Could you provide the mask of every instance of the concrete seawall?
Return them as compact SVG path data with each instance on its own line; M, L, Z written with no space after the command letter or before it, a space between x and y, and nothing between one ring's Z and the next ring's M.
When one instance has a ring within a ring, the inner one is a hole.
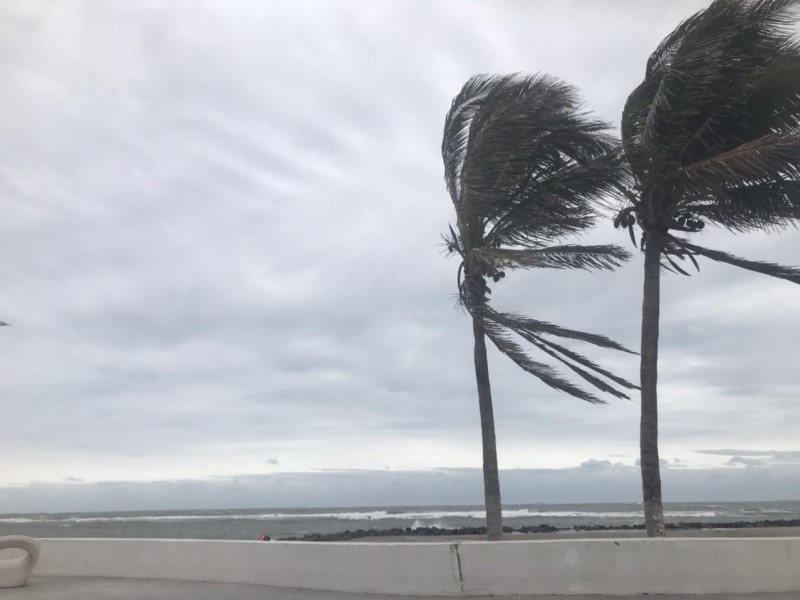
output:
M534 541L387 544L371 543L254 542L230 541L104 539L43 539L37 575L116 577L242 583L336 591L418 595L621 594L800 592L800 537L786 538L703 538L560 540Z

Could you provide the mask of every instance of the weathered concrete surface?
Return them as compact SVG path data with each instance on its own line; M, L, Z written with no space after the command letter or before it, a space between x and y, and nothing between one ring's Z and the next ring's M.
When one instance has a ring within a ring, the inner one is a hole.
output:
M252 585L98 578L60 577L39 577L33 576L27 587L5 590L0 595L3 600L408 600L408 596L393 596L278 588ZM762 594L690 596L603 596L603 600L661 599L666 600L797 600L797 593L780 594ZM514 600L598 600L599 596L517 596ZM452 600L452 597L430 596L429 600ZM476 600L486 597L473 597Z
M459 563L463 576L461 589L465 594L508 596L520 594L594 594L611 596L645 594L734 594L768 592L792 592L800 599L800 538L752 538L748 539L684 538L661 539L625 539L524 542L466 542L459 545Z
M433 543L409 544L373 544L235 541L119 539L74 539L42 539L42 556L35 574L45 576L105 577L187 581L204 581L364 593L427 595L446 594L457 595L461 590L458 575L457 558L449 544Z
M800 538L613 539L397 544L273 542L186 540L102 539L43 539L41 560L34 574L42 576L102 577L243 584L346 592L427 596L483 596L599 594L608 596L646 594L738 594L793 592L800 599Z

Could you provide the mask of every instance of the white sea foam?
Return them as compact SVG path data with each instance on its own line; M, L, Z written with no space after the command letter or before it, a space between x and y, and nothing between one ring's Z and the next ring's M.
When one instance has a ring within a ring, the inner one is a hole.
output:
M794 514L794 512L783 509L754 508L745 508L740 510L740 512L748 515L771 514L778 514L789 515Z
M0 522L7 523L23 523L42 522L41 519L21 517L14 517L12 518L8 518L0 519Z
M440 520L432 520L416 519L412 525L411 524L411 529L419 529L425 527L430 527L445 528L448 526Z
M530 509L523 509L503 510L503 518L583 518L606 519L621 518L626 519L642 517L641 511L612 511L608 512L594 511L553 511ZM389 514L385 517L376 518L392 518L426 520L440 520L444 518L462 518L485 519L485 511L469 511L413 512ZM691 518L707 518L719 516L715 511L666 511L665 515L670 517ZM348 518L342 516L338 518Z
M443 518L485 520L485 512L481 510L406 511L394 512L383 510L369 511L298 513L257 513L169 515L89 516L68 516L57 518L50 515L39 517L16 517L0 518L1 523L104 523L149 522L158 523L204 521L245 520L326 519L356 521L413 520L416 527L441 525ZM641 511L573 511L543 510L524 508L504 510L503 515L506 519L523 518L560 519L641 519ZM715 511L666 511L666 517L687 518L709 518L719 516Z

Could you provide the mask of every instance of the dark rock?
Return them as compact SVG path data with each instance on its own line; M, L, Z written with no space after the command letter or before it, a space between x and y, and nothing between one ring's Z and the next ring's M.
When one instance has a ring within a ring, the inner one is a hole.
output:
M445 536L486 535L486 527L464 527L456 528L443 528L433 527L376 529L349 531L351 530L330 534L311 533L300 537L281 538L285 541L345 541L369 537L410 536ZM770 520L723 522L689 522L667 523L667 529L673 531L685 530L774 527L800 527L800 518L791 520ZM644 523L611 525L577 525L571 528L561 528L546 524L531 526L523 526L517 529L507 526L502 527L505 533L549 533L568 530L581 531L621 531L644 530Z

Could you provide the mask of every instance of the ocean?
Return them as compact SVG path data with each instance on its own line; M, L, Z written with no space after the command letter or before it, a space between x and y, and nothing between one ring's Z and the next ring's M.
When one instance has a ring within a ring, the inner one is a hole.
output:
M113 512L10 514L0 515L0 535L20 534L36 537L97 537L256 540L263 532L274 538L296 537L312 533L332 534L347 530L433 527L448 528L484 526L484 513L481 506L426 506L418 507L296 508L282 509L172 510ZM606 504L557 504L509 505L504 507L504 524L515 528L546 524L561 528L590 525L630 525L642 522L641 504L610 503ZM764 502L675 503L664 505L668 522L689 522L720 523L745 521L800 519L800 501Z

